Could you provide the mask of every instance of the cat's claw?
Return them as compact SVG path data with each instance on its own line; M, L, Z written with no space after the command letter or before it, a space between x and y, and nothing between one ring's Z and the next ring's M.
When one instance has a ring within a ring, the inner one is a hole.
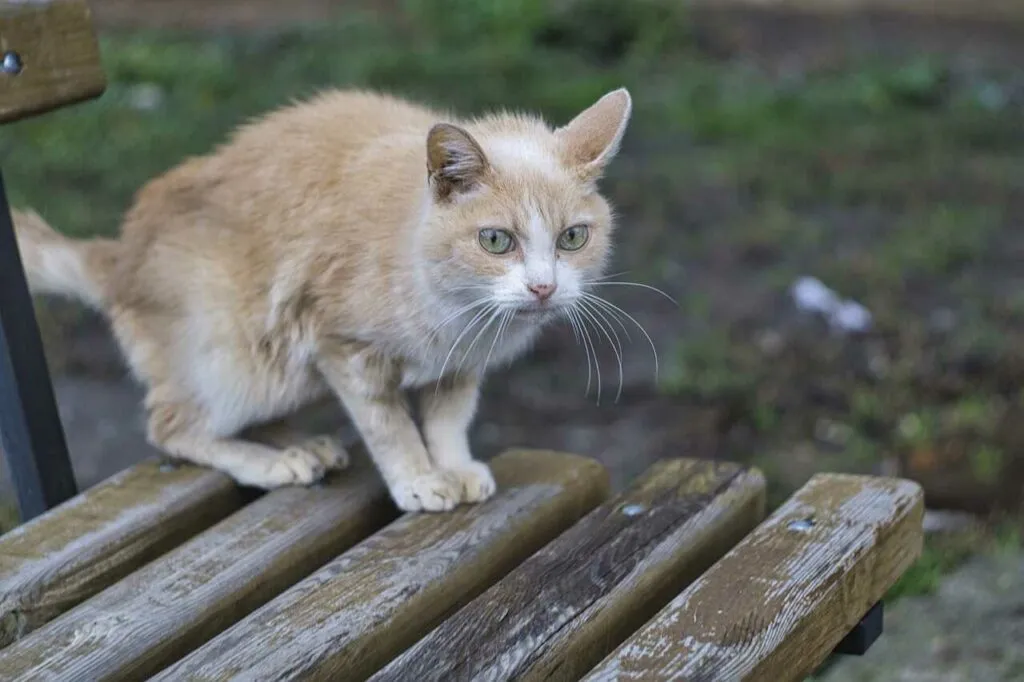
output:
M397 506L402 510L408 512L428 511L432 512L451 511L462 499L462 483L457 477L446 471L434 471L429 473L402 480L391 486L390 492Z
M469 503L475 503L482 502L488 499L496 492L497 486L489 467L485 463L474 460L457 468L449 469L448 473L454 475L460 482L462 490L461 501Z

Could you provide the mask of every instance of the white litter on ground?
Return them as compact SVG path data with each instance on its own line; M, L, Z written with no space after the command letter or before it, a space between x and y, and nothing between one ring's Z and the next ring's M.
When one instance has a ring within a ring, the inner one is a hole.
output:
M873 317L866 307L855 301L842 299L839 295L814 277L806 276L797 279L791 287L790 293L798 309L807 313L823 314L833 329L846 333L855 333L868 331L872 327Z

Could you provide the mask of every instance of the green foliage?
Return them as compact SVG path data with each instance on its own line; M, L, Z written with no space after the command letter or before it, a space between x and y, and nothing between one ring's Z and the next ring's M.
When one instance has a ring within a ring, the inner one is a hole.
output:
M998 554L1008 552L1020 552L1021 540L1019 527L1014 522L999 522L990 530L974 529L948 535L938 535L926 537L921 556L903 575L884 597L889 602L902 597L926 595L935 592L939 587L943 578L961 565L974 554L983 553Z

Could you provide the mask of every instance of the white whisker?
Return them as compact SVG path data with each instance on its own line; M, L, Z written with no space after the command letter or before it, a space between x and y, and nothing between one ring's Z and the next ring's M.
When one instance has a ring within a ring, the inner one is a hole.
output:
M577 345L583 347L587 364L587 382L585 390L585 396L589 394L592 378L592 372L591 359L588 346L583 340L583 334L581 329L581 325L578 314L574 308L567 308L566 311L568 318L573 327L577 342Z
M443 363L435 385L435 396L439 390L441 382L444 377L444 372L450 359L458 344L468 331L472 329L478 321L487 315L493 308L497 307L497 304L491 303L482 310L476 313L459 334L454 341Z
M587 300L608 310L613 310L624 316L638 328L647 340L652 350L655 366L655 382L657 383L660 374L659 361L656 347L651 337L646 330L633 316L614 304L594 294L588 293L583 293L583 299Z
M457 377L461 371L461 369L476 343L480 338L494 322L502 314L499 308L495 307L491 311L487 320L481 327L470 343L459 362L453 375Z
M622 393L624 380L623 359L621 343L610 324L607 317L595 306L584 299L579 301L581 312L590 317L595 327L597 327L609 343L616 357L618 367L619 383L615 399L616 404L619 400Z
M595 279L584 282L586 283L603 282L622 275L628 274L629 271L620 271L620 272L604 275Z
M659 294L667 299L677 306L679 306L678 301L664 291L656 287L645 284L633 282L609 281L596 281L585 282L587 285L596 286L621 286L634 287L649 290Z
M431 343L434 339L447 324L449 324L462 315L476 308L486 304L490 297L484 297L461 307L454 312L450 314L437 325L431 329L426 339L427 343Z
M625 324L623 316L618 312L606 304L604 300L599 298L589 301L594 305L602 309L611 319L615 321L622 330L628 342L632 342L632 337L628 329Z
M504 312L496 330L494 338L489 348L483 364L484 372L488 368L489 360L499 339L515 315L515 310L511 310Z
M602 392L602 383L599 359L597 353L594 343L586 324L588 320L582 316L582 309L578 309L576 312L579 316L580 327L584 340L584 345L588 348L594 359L594 367L596 376L597 396L597 404L600 404L600 400ZM589 392L589 380L587 391Z

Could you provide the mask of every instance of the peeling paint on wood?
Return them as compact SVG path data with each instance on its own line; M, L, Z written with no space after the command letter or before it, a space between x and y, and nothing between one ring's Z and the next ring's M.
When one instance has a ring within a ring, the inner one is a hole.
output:
M70 680L111 681L141 680L159 671L269 600L337 554L398 515L375 471L361 457L358 467L333 476L329 483L312 488L291 487L273 491L21 640L0 651L0 679L66 682Z
M98 44L91 22L91 14L85 0L41 0L15 2L0 0L0 56L9 51L17 53L24 68L17 74L0 73L0 124L13 121L97 96L104 91L106 82L101 64Z
M751 530L764 516L764 481L762 475L734 464L691 460L674 460L658 463L625 492L594 511L428 635L370 680L375 682L474 680L575 681Z
M608 492L607 473L596 461L572 455L538 451L513 451L491 461L500 488L495 497L482 505L461 507L450 514L407 515L349 551L154 679L178 682L189 680L247 680L265 682L296 679L353 682L367 677L421 637L457 607L463 605L602 501Z
M244 495L225 474L193 466L170 467L152 459L120 473L28 523L0 536L0 647L8 645L115 582L127 574L223 518L244 504Z
M919 555L923 537L923 493L917 484L905 480L829 474L816 476L767 520L624 643L584 679L590 682L637 680L650 681L800 681L818 667L837 644Z

